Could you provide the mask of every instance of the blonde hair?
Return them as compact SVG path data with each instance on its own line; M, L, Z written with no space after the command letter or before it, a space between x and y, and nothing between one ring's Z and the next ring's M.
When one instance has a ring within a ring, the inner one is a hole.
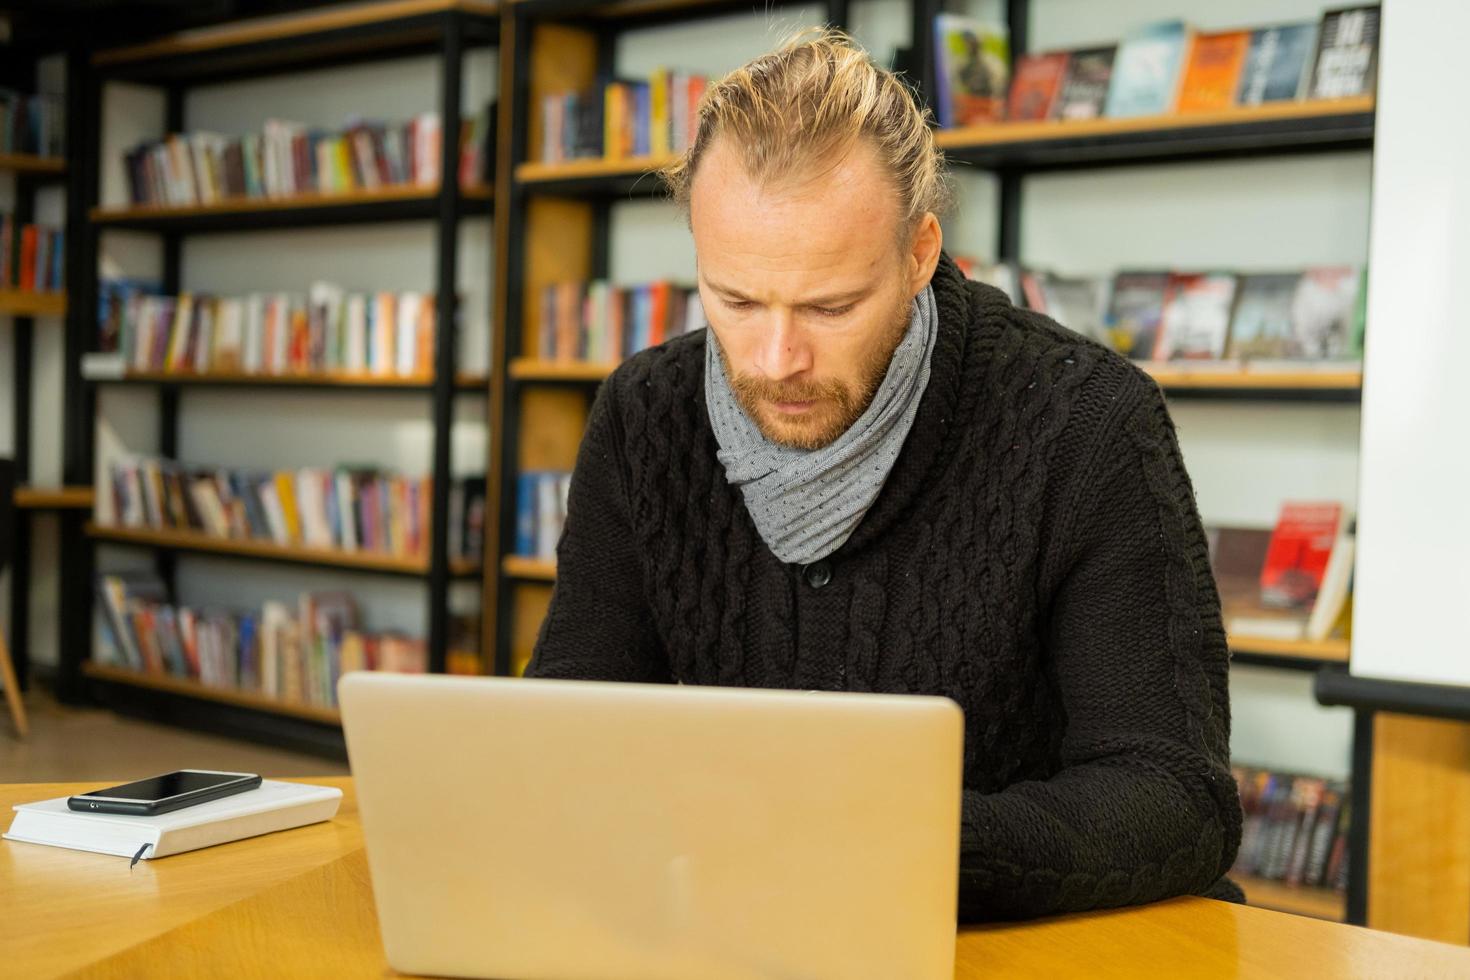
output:
M692 182L704 154L720 135L729 136L751 178L762 184L812 175L814 165L835 163L864 139L875 151L900 198L900 233L907 233L926 212L943 215L953 200L942 153L934 143L929 110L922 107L903 79L877 66L849 36L832 28L810 28L793 35L775 51L752 60L709 86L699 103L697 136L687 151L660 172L671 196L688 217Z

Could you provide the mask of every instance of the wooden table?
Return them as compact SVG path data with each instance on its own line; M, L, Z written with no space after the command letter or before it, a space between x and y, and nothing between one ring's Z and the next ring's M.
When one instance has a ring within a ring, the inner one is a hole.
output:
M37 978L69 973L81 977L379 977L393 975L384 961L351 779L326 778L301 781L338 786L346 793L339 815L330 822L129 866L126 859L7 841L0 842L0 975ZM1470 976L1470 950L1279 913L1188 897L1145 907L962 929L958 935L956 978L1007 976L1413 977ZM91 790L105 784L0 784L0 807Z

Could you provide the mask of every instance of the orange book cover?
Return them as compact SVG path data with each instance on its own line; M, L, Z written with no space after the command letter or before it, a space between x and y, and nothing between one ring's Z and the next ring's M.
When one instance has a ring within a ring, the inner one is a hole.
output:
M649 346L661 345L667 338L667 325L669 302L670 282L661 280L650 284L650 309Z
M309 319L305 308L297 307L291 311L290 317L289 352L289 366L291 371L304 373L310 370L310 334Z
M1069 58L1066 51L1023 56L1016 67L1010 90L1006 117L1011 120L1044 120L1050 118L1065 76Z
M287 528L289 540L293 545L301 542L301 528L293 477L291 473L275 473L274 481Z
M1245 64L1250 45L1250 31L1232 31L1213 34L1198 34L1194 37L1186 69L1182 80L1176 109L1179 113L1213 111L1233 107L1240 76Z
M432 375L434 368L435 330L436 317L435 312L436 299L432 296L426 296L420 304L416 338L417 346L415 372L420 375Z
M36 289L36 264L38 245L38 229L36 225L28 224L23 227L21 238L20 271L18 283L19 289L29 291Z

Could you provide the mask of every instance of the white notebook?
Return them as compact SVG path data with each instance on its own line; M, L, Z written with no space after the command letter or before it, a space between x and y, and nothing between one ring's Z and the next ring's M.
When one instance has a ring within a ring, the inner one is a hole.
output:
M13 806L16 814L4 839L63 847L132 858L146 845L150 845L141 856L150 859L331 819L337 812L343 793L337 788L266 780L256 789L163 814L142 816L75 812L67 807L67 797Z

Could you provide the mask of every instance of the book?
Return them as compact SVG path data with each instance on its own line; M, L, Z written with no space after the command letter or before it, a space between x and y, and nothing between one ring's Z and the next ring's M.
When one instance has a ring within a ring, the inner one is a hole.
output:
M1065 51L1052 53L1023 55L1018 62L1011 83L1006 115L1009 120L1043 120L1051 118L1066 74L1069 56Z
M1054 118L1065 120L1095 119L1103 116L1111 83L1114 61L1117 50L1115 46L1070 51L1063 84L1053 110Z
M1355 537L1344 527L1332 545L1331 554L1324 570L1305 630L1306 638L1315 642L1326 640L1333 634L1349 602L1354 574Z
M1241 842L1231 874L1279 881L1291 887L1330 887L1340 892L1346 887L1342 871L1349 823L1349 787L1341 781L1320 776L1280 772L1238 764L1232 766L1243 810Z
M1313 99L1345 98L1372 94L1376 86L1377 54L1381 10L1378 5L1326 11L1322 18L1309 95Z
M1154 360L1192 359L1197 360L1218 360L1224 355L1236 287L1236 276L1229 274L1215 273L1211 274L1175 274L1172 278L1153 355Z
M1298 98L1311 67L1317 39L1318 24L1312 22L1261 28L1251 32L1249 52L1242 70L1235 101L1242 106L1293 100Z
M1234 106L1239 81L1250 48L1251 34L1247 31L1229 31L1219 33L1197 34L1193 37L1187 62L1180 84L1177 111L1182 113L1216 111Z
M939 13L934 18L935 43L936 115L941 128L963 127L997 121L1003 117L1008 86L1010 61L1008 32L1004 26L951 13Z
M251 837L326 821L335 817L343 795L339 788L263 779L259 788L167 813L148 816L89 813L69 810L65 797L14 806L15 815L4 839L66 848L127 858L141 854L144 861Z
M1120 353L1134 359L1148 360L1154 356L1166 303L1170 293L1172 278L1168 272L1121 272L1113 279L1110 305L1105 325L1112 347Z
M1266 607L1309 610L1319 593L1334 547L1342 536L1344 507L1338 502L1288 502L1282 506L1261 573L1261 600Z
M1352 267L1311 267L1301 274L1293 300L1292 311L1293 332L1289 352L1292 357L1314 359L1343 359L1353 355L1358 294L1363 283L1359 270Z
M1105 284L1100 280L1081 277L1064 277L1053 273L1033 270L1021 273L1022 289L1028 306L1051 317L1058 323L1074 332L1104 344L1109 342L1104 325L1102 304Z
M1105 115L1118 118L1165 114L1173 110L1190 31L1181 20L1154 22L1129 34L1119 47L1113 68Z
M1300 273L1263 273L1241 276L1238 284L1236 303L1230 326L1226 354L1231 359L1284 358L1290 356L1293 327L1292 310L1300 277Z

